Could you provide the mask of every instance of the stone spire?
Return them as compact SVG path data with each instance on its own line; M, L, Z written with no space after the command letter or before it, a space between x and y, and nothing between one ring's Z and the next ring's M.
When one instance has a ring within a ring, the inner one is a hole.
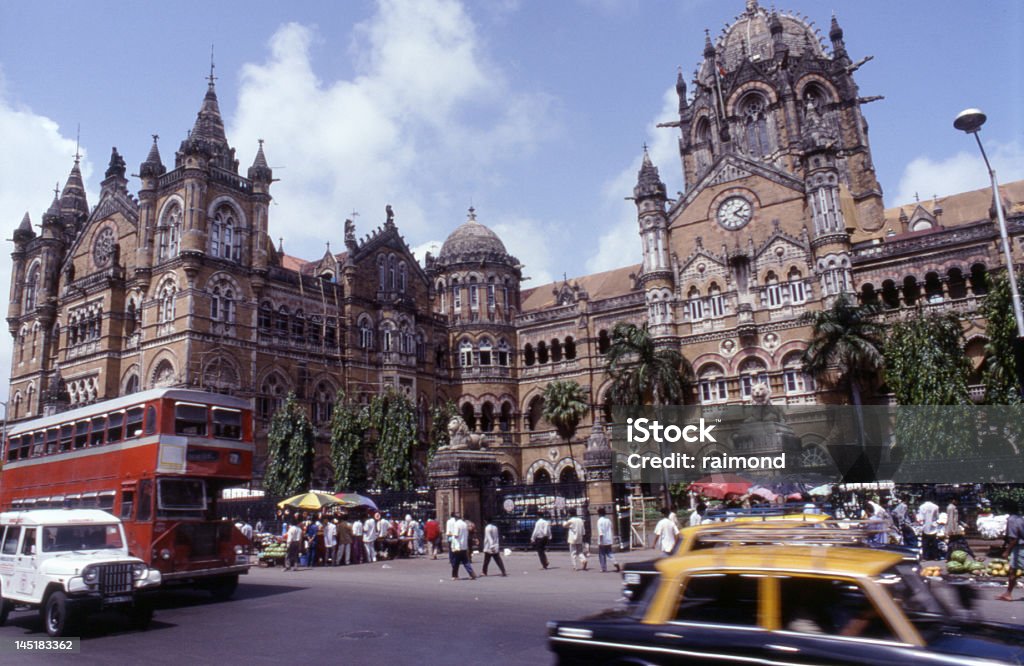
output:
M79 163L80 157L76 154L73 166L60 197L60 210L62 214L69 214L78 222L82 222L88 217L89 209Z
M166 168L162 162L158 147L159 134L152 135L153 143L145 161L140 165L140 177L145 178L153 178L158 177L166 173Z
M638 174L637 184L634 188L634 196L638 198L650 196L656 196L665 197L667 192L665 184L661 181L658 169L651 161L646 145L645 144L642 164Z
M833 46L833 54L836 59L847 58L848 56L844 42L844 33L838 22L836 15L832 13L829 36Z
M679 102L678 111L681 116L687 108L686 95L686 86L681 66L679 68L677 74L676 91Z
M13 240L17 243L24 243L36 237L36 235L32 227L29 213L26 212L20 224L14 233Z
M211 73L208 79L208 87L194 125L187 138L182 142L176 162L176 168L184 165L181 157L196 154L201 155L217 166L237 173L238 164L234 157L234 151L228 144L215 90L215 79L211 65Z
M255 181L259 181L268 183L272 181L272 171L267 162L263 149L264 139L258 139L259 147L253 163L249 168L247 173L249 180Z
M124 159L119 153L116 147L112 147L112 151L108 167L105 173L105 177L101 184L101 198L106 193L117 191L127 193L126 163Z

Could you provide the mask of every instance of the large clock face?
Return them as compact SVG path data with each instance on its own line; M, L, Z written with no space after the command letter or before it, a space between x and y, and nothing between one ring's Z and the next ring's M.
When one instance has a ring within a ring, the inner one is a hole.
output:
M731 230L735 230L740 228L747 224L752 218L753 210L752 204L745 198L741 196L733 196L724 200L719 206L717 212L717 218L719 223L725 228Z
M108 227L101 230L97 235L93 248L93 258L97 267L102 268L106 267L111 261L115 243L114 232L112 228Z

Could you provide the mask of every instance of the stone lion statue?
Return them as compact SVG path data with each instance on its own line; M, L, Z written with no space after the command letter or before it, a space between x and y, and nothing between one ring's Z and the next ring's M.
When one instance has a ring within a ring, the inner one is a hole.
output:
M471 432L462 416L456 415L451 418L448 423L447 428L449 436L449 444L442 448L446 450L453 450L464 449L477 450L483 447L486 435L478 432Z
M764 421L782 421L782 416L778 408L772 405L771 398L771 390L769 385L764 382L759 382L751 387L751 404L759 408L760 416L759 420Z

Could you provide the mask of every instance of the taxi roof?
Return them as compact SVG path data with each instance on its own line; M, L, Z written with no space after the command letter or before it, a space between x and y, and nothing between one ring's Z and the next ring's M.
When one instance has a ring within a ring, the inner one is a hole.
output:
M101 524L120 523L119 519L107 512L96 509L44 509L42 510L0 512L0 525L16 525L39 526L85 524Z
M674 577L693 569L737 569L772 571L805 571L862 576L871 576L879 574L904 560L899 553L864 548L854 548L838 546L788 546L735 546L700 550L658 561L656 566L663 574Z
M774 515L769 514L757 515L740 515L732 519L732 522L741 523L770 523L783 522L787 523L796 522L815 523L829 520L829 516L825 514L805 513L792 513L794 514Z

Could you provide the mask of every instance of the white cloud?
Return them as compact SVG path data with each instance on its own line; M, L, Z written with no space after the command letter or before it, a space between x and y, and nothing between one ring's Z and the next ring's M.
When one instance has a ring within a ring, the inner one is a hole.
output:
M551 266L556 262L555 247L566 247L570 240L567 230L568 225L550 221L544 222L522 217L508 217L499 219L488 225L502 240L508 253L516 257L523 266L524 282L522 286L526 289L553 282L555 278L551 271Z
M5 238L20 224L25 212L29 212L34 226L39 223L52 198L52 190L57 180L62 188L70 169L76 146L75 139L62 136L60 127L52 119L39 115L9 99L5 90L2 71L0 71L0 145L4 146L5 158L0 160L0 228L4 228ZM6 331L0 334L0 400L7 400L12 350L12 338ZM9 289L12 268L9 256L11 245L7 244L8 249L0 253L4 257L0 264L0 289ZM83 157L81 168L87 182L92 169L89 161ZM95 194L90 192L89 202L95 203Z
M926 156L917 157L908 163L900 179L896 198L886 200L888 206L907 204L914 201L917 194L922 200L929 199L934 195L943 196L987 187L991 184L982 158L979 151L964 151L949 157L936 159ZM1003 143L987 142L986 147L990 160L1000 182L1004 183L1024 178L1024 147L1018 142Z
M544 133L546 98L511 91L502 72L492 65L481 47L474 23L460 3L450 0L378 0L376 14L355 28L350 48L357 72L350 80L323 80L317 75L311 47L318 34L314 28L292 23L280 27L270 40L266 61L243 66L239 105L228 134L242 154L254 152L257 138L266 139L265 152L279 182L271 189L276 205L271 209L270 234L286 236L289 252L305 255L318 254L325 239L341 237L343 219L357 209L357 234L362 236L384 221L384 204L392 204L398 226L412 245L450 231L457 217L449 204L462 201L495 181L494 161L522 156Z
M443 240L432 240L410 247L410 248L420 265L425 267L425 261L426 253L430 253L433 257L437 257L443 244Z
M592 272L599 272L637 263L642 259L636 219L636 208L634 203L624 199L632 195L642 160L642 154L635 157L631 163L605 184L603 191L605 218L613 220L602 232L596 254L587 261L587 269ZM674 87L665 90L662 109L649 124L647 147L652 163L659 168L659 175L666 185L668 197L673 200L678 196L677 191L682 189L681 165L678 150L678 130L656 127L657 123L678 118L678 98Z

